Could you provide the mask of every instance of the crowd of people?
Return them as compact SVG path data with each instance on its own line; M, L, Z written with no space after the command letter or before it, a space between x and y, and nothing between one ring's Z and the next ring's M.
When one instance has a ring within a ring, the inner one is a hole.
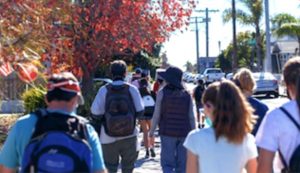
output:
M140 130L143 134L143 144L145 148L145 158L156 157L154 142L157 128L161 143L160 164L164 173L240 173L244 171L251 173L272 173L275 154L278 151L283 164L282 173L300 172L300 80L300 57L295 57L288 60L283 69L283 75L290 101L273 110L269 110L268 106L252 96L256 84L251 71L245 68L240 68L231 80L223 80L215 82L207 86L200 79L197 87L190 94L182 80L183 70L173 66L158 72L153 87L150 82L149 72L141 69L137 68L131 82L125 82L127 66L123 60L117 60L111 63L110 70L113 82L105 85L100 88L91 106L92 120L100 123L96 130L87 120L76 114L76 108L84 102L78 81L71 73L65 72L53 75L49 78L45 98L47 108L38 110L20 118L11 129L0 153L0 172L7 173L18 171L23 172L81 172L116 173L120 167L123 173L132 173L138 156L138 141L137 136Z

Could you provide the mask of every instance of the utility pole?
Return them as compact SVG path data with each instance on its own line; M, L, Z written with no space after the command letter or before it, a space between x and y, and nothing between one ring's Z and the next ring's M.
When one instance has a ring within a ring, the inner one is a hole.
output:
M200 55L199 52L199 30L198 25L199 23L203 23L203 17L190 17L196 20L194 21L196 22L192 22L190 23L195 23L196 27L195 34L196 32L196 60L197 68L197 72L200 73L200 69L199 67L200 63L199 65L199 60L198 60ZM202 21L200 21L197 19L202 19Z
M214 12L219 12L219 10L210 10L207 8L204 10L200 10L196 12L205 12L205 20L204 18L206 25L206 58L209 58L209 22L211 21L209 17L209 13Z
M264 62L264 71L267 72L271 72L272 70L271 59L270 36L270 29L269 12L269 0L265 0L265 14L266 30L266 56Z

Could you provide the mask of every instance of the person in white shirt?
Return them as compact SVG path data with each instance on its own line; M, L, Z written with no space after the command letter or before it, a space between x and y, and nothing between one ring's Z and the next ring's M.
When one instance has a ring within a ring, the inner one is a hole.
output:
M134 164L137 158L138 154L137 137L138 131L135 125L135 119L141 117L144 111L144 106L143 101L139 93L138 89L134 86L124 81L126 75L127 67L126 63L121 60L115 60L111 65L110 69L113 79L112 83L101 87L98 92L92 104L91 109L91 113L98 119L102 120L101 129L96 129L100 131L100 141L102 145L104 160L109 173L117 173L119 164L121 162L122 173L132 173L134 168ZM133 130L127 135L109 135L113 129L115 133L120 131L125 134L127 130L121 130L128 126L127 125L128 119L123 119L119 117L129 117L123 114L122 111L127 108L129 109L132 107L134 110L134 117ZM122 105L116 100L110 101L109 96L116 92L115 97L118 93L123 95L117 99L120 100L125 97L124 92L131 95L130 96L128 101L128 105ZM111 107L112 107L112 110L118 112L113 115L108 114ZM123 121L120 125L109 125L119 121L117 122ZM124 88L121 90L119 89Z
M212 122L212 127L201 129L197 129L190 132L185 141L184 144L188 151L187 159L186 172L191 173L241 173L245 167L248 173L255 173L257 166L257 151L254 137L250 134L253 125L252 122L253 110L236 85L230 81L226 80L219 83L214 83L209 86L204 93L203 98L204 112ZM215 105L212 105L210 100L217 100Z
M256 143L259 148L258 173L270 173L272 172L274 156L278 150L282 154L281 161L287 164L286 166L290 166L289 163L296 147L300 144L300 134L298 129L289 117L283 112L282 108L285 109L296 122L298 124L300 124L300 115L299 117L300 104L300 57L295 57L288 60L284 67L283 72L284 79L287 89L289 95L291 100L280 107L275 109L271 111L265 116L256 136Z

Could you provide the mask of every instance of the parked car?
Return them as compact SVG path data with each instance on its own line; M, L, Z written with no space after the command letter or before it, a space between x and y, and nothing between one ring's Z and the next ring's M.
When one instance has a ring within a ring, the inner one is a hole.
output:
M206 85L207 83L207 85L213 82L221 80L224 76L225 78L225 72L224 74L220 68L207 68L203 73L203 79Z
M232 80L234 76L234 74L233 73L229 73L225 75L227 76L225 78L229 80Z
M273 95L277 98L279 95L279 85L277 79L275 78L273 74L266 72L258 72L253 74L254 78L256 81L256 87L254 91L254 94L265 94L268 96Z
M189 74L188 76L187 74L185 81L188 83L192 83L194 81L195 75L193 74Z

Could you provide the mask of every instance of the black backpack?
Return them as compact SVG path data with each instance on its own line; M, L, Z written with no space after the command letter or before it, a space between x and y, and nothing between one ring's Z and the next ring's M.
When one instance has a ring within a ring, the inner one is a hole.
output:
M106 98L105 110L104 123L104 128L106 132L109 136L118 137L128 136L134 133L135 127L136 122L135 109L133 101L131 94L129 90L129 85L125 84L121 85L116 85L108 84L106 87L107 91Z
M294 151L288 165L284 158L280 150L279 149L279 154L282 161L284 165L284 170L283 168L282 173L300 173L300 145L298 145ZM284 113L293 123L297 128L300 132L300 126L292 116L285 108L281 107L280 108Z
M35 129L30 141L26 147L22 159L21 173L26 172L46 172L50 173L69 172L92 172L92 151L90 145L88 144L88 140L86 128L87 121L83 118L80 117L57 113L51 113L45 110L39 110L34 113L38 118L35 127Z

